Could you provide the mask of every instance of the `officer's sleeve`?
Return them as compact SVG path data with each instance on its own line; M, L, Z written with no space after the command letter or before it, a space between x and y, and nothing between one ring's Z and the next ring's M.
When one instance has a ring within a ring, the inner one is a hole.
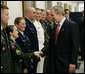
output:
M18 59L24 59L35 58L36 57L33 52L31 53L24 53L18 48L16 48L16 47L13 42L11 45L11 54L13 58Z
M71 50L70 55L70 63L72 64L76 64L77 62L78 53L79 45L79 26L75 23L71 25L71 37L70 35L71 39L71 48L70 52Z

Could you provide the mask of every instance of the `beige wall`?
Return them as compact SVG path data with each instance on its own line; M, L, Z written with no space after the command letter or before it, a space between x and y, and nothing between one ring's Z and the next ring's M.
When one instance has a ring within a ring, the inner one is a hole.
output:
M45 9L45 1L36 1L36 7L41 9Z
M7 1L7 5L9 8L10 20L9 18L8 24L10 25L14 24L14 19L17 17L21 16L22 18L23 14L23 10L22 7L23 9L22 2L23 1ZM62 2L62 6L64 7L64 3L68 3L68 5L72 5L72 12L78 11L77 12L79 11L79 7L77 3L79 2L77 1L52 1L52 6L57 5L57 2ZM36 7L38 8L45 9L46 8L45 5L45 1L36 1Z
M8 22L8 25L13 25L14 24L14 20L16 17L20 17L24 15L21 14L23 14L22 9L22 1L7 1L7 5L9 8L9 14L10 18Z

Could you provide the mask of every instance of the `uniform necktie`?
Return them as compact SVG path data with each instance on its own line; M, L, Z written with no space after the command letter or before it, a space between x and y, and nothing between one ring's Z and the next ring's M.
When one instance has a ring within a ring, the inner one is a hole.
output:
M56 45L57 41L59 33L59 24L57 24L55 36L55 43Z

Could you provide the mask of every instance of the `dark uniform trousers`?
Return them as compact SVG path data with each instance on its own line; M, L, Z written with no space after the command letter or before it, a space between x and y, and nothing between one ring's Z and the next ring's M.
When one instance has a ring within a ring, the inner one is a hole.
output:
M11 57L10 50L8 37L4 28L2 31L1 29L1 73L11 73L12 66L11 65Z

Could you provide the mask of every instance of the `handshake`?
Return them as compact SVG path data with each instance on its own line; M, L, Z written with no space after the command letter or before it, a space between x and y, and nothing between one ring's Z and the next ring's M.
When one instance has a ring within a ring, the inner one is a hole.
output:
M43 55L42 51L35 51L34 53L36 57L37 55L37 58L40 58L41 55Z

